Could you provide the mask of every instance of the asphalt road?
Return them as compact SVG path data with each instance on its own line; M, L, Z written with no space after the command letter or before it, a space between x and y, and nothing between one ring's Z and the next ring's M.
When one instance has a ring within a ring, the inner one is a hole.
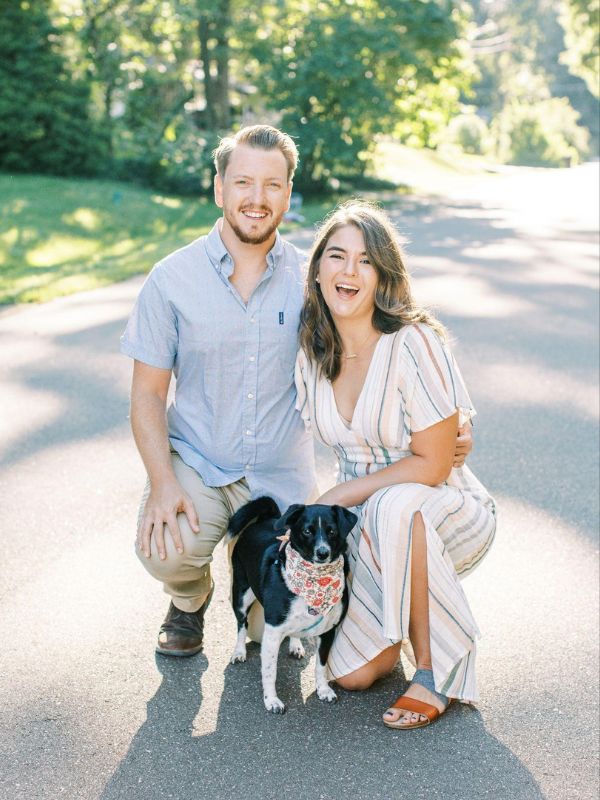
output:
M403 668L364 694L341 693L337 705L321 706L314 693L313 663L298 664L280 655L279 686L289 709L285 717L268 716L262 706L257 648L244 666L227 664L235 637L222 549L217 558L218 589L208 617L205 653L185 661L162 660L153 653L155 635L167 605L166 597L139 566L132 549L136 511L145 476L128 431L129 362L117 354L118 338L142 279L32 307L11 308L0 313L0 509L2 553L0 564L0 797L8 800L71 799L273 800L280 798L327 800L394 798L591 800L597 797L598 714L597 531L598 509L598 311L597 164L570 171L516 170L475 183L461 184L445 200L403 200L395 215L405 235L418 298L434 304L456 338L455 350L479 413L472 467L499 500L500 524L495 546L465 587L483 635L479 651L479 707L455 706L433 727L401 734L380 724L380 714L405 685ZM332 482L334 465L327 453L318 452L322 489Z

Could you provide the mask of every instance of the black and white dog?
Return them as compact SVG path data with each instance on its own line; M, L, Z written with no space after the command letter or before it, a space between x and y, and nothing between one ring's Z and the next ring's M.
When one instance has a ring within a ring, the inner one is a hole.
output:
M247 614L253 602L258 599L264 607L265 623L261 649L261 665L264 701L267 711L283 714L285 707L276 692L277 657L283 637L290 636L289 654L301 659L305 654L300 638L319 637L316 664L316 689L320 700L335 701L337 696L327 682L326 663L336 628L346 611L348 603L348 593L346 584L347 562L345 554L347 536L357 522L357 516L341 506L315 505L291 505L282 517L277 504L269 497L262 497L246 504L233 515L229 524L228 538L235 541L232 557L233 582L232 603L238 626L238 637L230 663L246 661Z

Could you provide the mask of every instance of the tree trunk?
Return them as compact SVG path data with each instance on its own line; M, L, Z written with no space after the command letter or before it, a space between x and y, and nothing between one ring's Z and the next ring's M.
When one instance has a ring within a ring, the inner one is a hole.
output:
M230 0L219 0L215 14L215 27L216 31L215 60L217 71L215 86L215 102L217 126L222 129L230 128L229 78L229 54L228 29L231 19L231 13Z
M214 107L214 96L215 92L212 74L211 73L211 59L209 45L211 22L207 13L205 12L200 14L198 22L199 26L200 58L204 75L205 111L206 125L208 129L214 129L216 126Z
M231 7L230 0L218 0L213 10L200 12L198 22L199 26L200 58L204 75L204 87L206 107L206 124L208 129L216 130L230 128L229 77L229 52L228 31L231 20Z

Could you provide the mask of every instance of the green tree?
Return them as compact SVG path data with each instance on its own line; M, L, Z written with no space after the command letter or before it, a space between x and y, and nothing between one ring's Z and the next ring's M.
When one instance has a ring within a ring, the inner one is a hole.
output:
M600 94L600 0L564 0L560 20L565 30L565 43L567 48L562 56L562 60L574 74L584 79L589 89L597 98Z
M421 144L430 144L433 136L457 108L459 92L456 86L467 81L457 46L460 20L451 3L424 0L408 3L402 0L323 0L308 3L304 0L290 0L258 8L238 33L256 62L247 65L247 71L255 76L265 105L276 113L281 126L298 140L302 156L297 182L305 188L322 186L332 175L359 174L363 172L377 134L397 131L405 138L414 135Z
M0 31L0 169L67 174L93 174L101 166L104 140L89 117L89 87L84 81L72 79L58 50L59 34L48 18L45 2L41 0L0 0L0 13L3 22Z

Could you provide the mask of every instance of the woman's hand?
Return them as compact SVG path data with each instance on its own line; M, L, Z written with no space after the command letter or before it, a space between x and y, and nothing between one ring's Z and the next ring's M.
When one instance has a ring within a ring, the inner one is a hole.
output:
M471 452L473 447L472 426L470 422L466 422L465 424L459 427L454 456L453 467L458 468L463 466L466 458Z

